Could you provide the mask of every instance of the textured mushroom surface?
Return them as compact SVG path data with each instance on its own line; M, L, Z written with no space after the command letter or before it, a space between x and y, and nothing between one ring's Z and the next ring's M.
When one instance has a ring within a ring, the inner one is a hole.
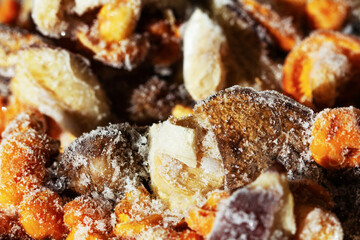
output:
M305 177L318 182L322 174L320 169L312 159L309 151L310 129L313 119L313 111L278 93L273 91L258 92L252 89L235 86L220 92L195 106L195 115L210 123L212 131L215 133L226 171L227 186L231 191L251 182L264 170L276 162L283 164L288 172L288 178L295 179Z
M105 127L100 127L88 133L84 134L65 149L59 164L59 176L66 176L70 188L81 194L89 194L93 192L97 192L106 198L115 200L118 197L123 195L127 185L138 184L142 178L146 176L143 166L143 161L147 151L146 145L147 139L142 135L143 131L132 127L128 124L118 124Z

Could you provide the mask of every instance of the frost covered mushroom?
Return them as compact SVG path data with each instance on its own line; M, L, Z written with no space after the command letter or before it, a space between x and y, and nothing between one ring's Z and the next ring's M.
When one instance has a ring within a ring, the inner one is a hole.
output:
M115 209L115 213L117 218L117 224L115 225L114 232L117 236L121 238L130 239L138 237L153 228L162 224L163 218L162 214L164 209L156 205L160 205L158 200L154 199L154 201L152 200L150 195L146 189L142 186L126 193L126 197L121 200L117 205Z
M23 30L15 29L9 27L5 25L0 25L0 76L11 78L14 74L14 67L17 61L17 54L23 49L27 48L31 46L47 46L46 42L40 37L34 34L31 34Z
M140 17L142 5L140 0L131 0L125 1L121 0L117 0L106 3L102 6L93 25L89 28L81 28L76 31L76 37L82 45L90 50L94 53L94 58L116 68L124 68L128 70L131 70L144 60L148 52L149 44L147 38L142 34L134 33L134 30Z
M232 191L255 180L262 172L276 162L283 164L288 172L288 178L295 179L306 177L317 182L321 176L321 169L313 161L308 151L311 135L310 128L314 115L312 110L274 91L268 91L258 92L253 89L234 86L220 92L197 104L194 109L195 116L203 122L208 122L210 130L214 132L224 164L226 175L226 187Z
M62 154L58 172L59 177L66 177L69 188L81 194L90 194L101 195L105 198L115 200L119 197L122 197L125 193L126 188L139 185L141 181L147 177L143 164L147 151L147 139L143 135L143 130L134 128L129 125L129 124L110 125L107 127L100 127L88 133L83 134L67 147Z
M59 143L45 135L45 126L37 114L21 114L9 124L2 135L4 139L1 141L0 148L0 208L10 211L16 210L18 206L25 196L40 188L44 184L45 180L46 169L45 164L58 153Z
M284 239L291 238L296 232L293 197L290 191L288 182L284 173L280 173L271 170L262 174L251 184L234 192L223 204L217 214L215 222L209 237L210 240L241 239L245 236L249 239Z
M106 0L84 1L68 1L64 2L56 0L44 2L40 0L33 1L31 14L36 26L42 34L55 38L69 38L72 40L77 40L83 47L88 49L94 54L94 58L108 65L118 68L123 68L131 70L144 60L147 54L149 46L147 38L142 34L135 34L134 30L140 17L143 3L139 0L118 0L112 1ZM97 13L92 15L93 21L89 25L84 14L95 9Z
M226 39L220 27L205 13L198 8L192 15L186 25L184 36L184 64L183 71L185 87L193 98L196 100L201 100L218 91L223 89L225 86L226 71L224 63L224 58L227 51L227 46Z
M302 224L299 226L300 228L298 231L297 236L293 239L297 240L304 239L327 239L340 240L344 238L343 230L339 221L335 214L329 211L319 208L314 208L307 210L303 209L304 213L303 214Z
M148 160L150 172L151 187L155 194L168 204L171 210L182 213L186 212L189 207L204 200L208 192L223 187L224 175L221 159L214 135L211 131L206 131L197 121L194 117L190 116L177 121L173 119L151 126L149 133L149 153Z
M353 107L346 108L326 109L318 114L313 125L312 132L313 139L310 146L310 150L314 159L318 164L327 169L342 169L358 167L360 166L360 125L359 127L360 110Z
M205 203L201 208L193 206L189 210L185 220L189 227L191 229L195 231L199 234L204 237L208 236L211 233L216 216L217 211L220 209L222 203L229 197L229 192L222 190L216 190L211 192L208 197Z
M270 8L266 6L261 4L254 0L240 0L245 10L249 12L252 16L255 19L267 29L267 30L272 36L280 47L282 49L285 51L291 50L300 40L300 36L290 19L283 19L274 11Z
M27 234L36 239L43 239L47 237L50 237L57 240L63 239L67 232L67 230L64 224L63 219L64 214L63 209L64 202L62 198L57 194L49 190L40 191L33 194L23 200L20 205L19 208L20 221Z
M226 59L226 67L227 73L226 82L226 86L230 86L239 85L243 87L252 87L258 90L270 90L268 89L280 90L279 81L281 77L281 72L282 64L278 61L269 56L269 49L274 49L277 43L268 30L258 21L254 17L250 12L246 11L241 1L213 0L213 12L212 16L221 27L225 34L229 50ZM280 30L275 28L274 31ZM261 17L261 11L259 17ZM270 20L276 20L272 18Z
M97 79L90 69L89 64L85 59L79 56L62 49L55 49L47 47L41 47L37 48L28 48L18 53L14 76L11 82L10 88L13 94L19 101L36 108L41 112L51 117L65 130L69 131L76 136L80 135L83 131L88 131L99 125L106 123L110 115L110 111L107 98Z
M360 65L359 57L360 49L360 40L341 33L323 30L314 32L291 51L287 57L283 69L283 73L282 86L285 93L301 103L308 106L316 109L320 109L337 105L343 105L358 104L360 84L358 80Z
M70 232L67 237L67 240L86 239L96 239L103 240L111 238L111 204L105 201L98 198L93 198L84 196L80 196L71 201L64 206L64 222L70 230Z
M31 12L32 18L38 29L43 35L59 38L65 34L69 27L69 23L65 19L65 10L66 8L64 2L60 0L45 1L39 0L33 0L32 3L32 10Z
M185 89L184 85L179 85L162 80L155 77L148 80L144 83L135 88L131 95L130 100L130 106L128 110L129 119L139 124L149 124L158 121L163 121L167 119L171 114L172 110L176 104L182 104L186 106L190 106L193 104L193 100Z

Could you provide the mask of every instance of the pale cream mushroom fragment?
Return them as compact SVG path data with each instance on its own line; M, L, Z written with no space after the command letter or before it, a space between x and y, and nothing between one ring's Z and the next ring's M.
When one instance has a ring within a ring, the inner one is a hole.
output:
M60 38L63 34L64 35L69 26L68 22L66 22L64 16L65 10L65 6L62 0L57 0L46 1L40 0L33 0L32 5L32 18L37 28L42 34L56 38Z
M13 68L17 62L17 53L22 49L28 48L30 46L47 46L47 43L40 37L22 30L16 29L11 28L5 25L0 25L0 75L11 78L15 72Z
M223 187L224 175L222 161L217 145L215 137L212 132L208 131L201 127L194 117L191 116L186 119L178 120L171 120L158 124L154 124L150 129L150 146L148 160L150 169L151 187L155 194L168 204L170 209L182 213L186 212L189 207L200 203L206 199L206 194L212 190ZM167 148L170 144L176 147Z
M227 50L227 46L226 39L221 28L205 13L198 9L192 14L192 15L186 26L184 37L184 65L183 70L185 87L189 92L192 97L196 100L201 100L218 91L223 89L225 85L226 70L224 64L224 60Z
M15 67L15 73L10 86L12 92L18 100L26 104L34 107L43 113L51 117L65 130L69 131L76 136L79 136L82 132L91 130L97 126L105 123L109 119L110 111L107 98L98 81L91 71L86 60L65 50L43 47L39 48L29 48L18 53L18 61Z

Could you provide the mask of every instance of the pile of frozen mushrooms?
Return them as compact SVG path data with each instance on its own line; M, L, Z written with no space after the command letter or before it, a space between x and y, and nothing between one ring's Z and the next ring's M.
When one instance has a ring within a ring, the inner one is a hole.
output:
M257 240L263 239L316 240L360 240L360 2L355 0L49 0L0 0L0 239L113 240L133 239L210 240L226 239Z

